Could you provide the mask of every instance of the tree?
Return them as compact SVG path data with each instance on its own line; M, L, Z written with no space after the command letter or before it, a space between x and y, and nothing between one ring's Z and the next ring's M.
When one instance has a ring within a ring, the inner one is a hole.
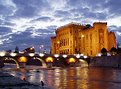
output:
M87 24L84 29L84 30L92 27L91 26L90 24L89 24Z
M117 53L117 49L114 47L113 46L110 50L110 54L112 55L116 55Z
M106 48L102 48L101 51L102 55L100 56L107 56L107 52Z
M3 60L0 60L0 68L4 67L4 63Z
M19 49L16 45L15 49L15 53L19 53Z
M89 24L87 24L86 27L89 28L92 26Z

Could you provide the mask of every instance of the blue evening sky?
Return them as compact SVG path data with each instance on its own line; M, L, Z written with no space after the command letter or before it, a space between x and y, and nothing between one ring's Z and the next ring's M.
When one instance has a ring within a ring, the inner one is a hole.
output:
M114 31L117 39L117 42L121 44L121 0L0 0L0 50L14 50L17 45L21 51L22 50L28 47L33 46L36 48L36 51L40 51L39 50L40 45L44 45L44 48L41 50L47 49L45 50L49 50L50 46L50 37L55 35L55 30L56 28L69 23L74 22L84 24L91 24L95 22L103 21L108 23L108 28L110 31Z

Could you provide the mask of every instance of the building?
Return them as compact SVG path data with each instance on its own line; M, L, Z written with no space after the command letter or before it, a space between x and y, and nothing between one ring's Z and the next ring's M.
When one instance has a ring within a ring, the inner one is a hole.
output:
M75 23L71 23L64 26L58 28L55 32L56 32L56 36L52 37L51 38L51 53L54 54L76 54L80 53L91 56L94 56L101 51L102 48L106 48L109 51L112 47L116 47L116 38L114 32L109 32L107 27L107 23L103 22L96 22L92 25L94 26L87 25L83 25Z
M26 53L34 53L35 51L34 47L29 47L23 50L25 54Z

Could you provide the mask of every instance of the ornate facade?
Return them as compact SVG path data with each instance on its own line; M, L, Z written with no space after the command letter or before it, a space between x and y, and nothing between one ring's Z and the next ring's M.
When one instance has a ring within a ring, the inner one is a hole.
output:
M112 47L116 47L116 38L114 32L109 32L107 27L107 23L101 22L95 22L93 25L93 26L77 24L75 23L71 23L61 27L56 30L56 36L52 37L51 38L51 53L54 54L75 54L80 53L91 56L94 56L101 51L102 48L106 48L109 51Z

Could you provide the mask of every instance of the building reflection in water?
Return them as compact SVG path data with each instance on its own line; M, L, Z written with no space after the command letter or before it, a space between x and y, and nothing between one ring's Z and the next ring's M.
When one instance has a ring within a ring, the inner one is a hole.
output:
M14 71L10 73L15 76L17 75L22 79L26 78L29 82L40 84L41 79L43 82L44 80L45 85L53 89L121 89L121 84L118 83L121 83L121 72L120 70L116 70L105 68L91 68L73 67L69 67L67 68L57 68L50 70L39 70L39 72L38 72L35 70L29 70L29 72L25 70L19 70L22 71L18 73L16 70L16 72Z
M60 85L61 81L60 83L61 76L60 78L61 73L60 75L61 70L59 69L55 69L54 73L55 71L54 75L55 73L54 77L55 77L54 81L55 79L54 86L60 87Z
M42 80L43 81L44 80L44 76L43 73L44 75L43 71L39 71L38 73L35 69L35 71L31 71L30 75L28 75L28 81L33 83L37 83L40 84Z
M69 68L62 69L60 68L56 68L53 72L51 71L51 73L52 73L54 74L53 77L51 76L50 72L50 71L48 71L49 73L50 75L47 75L48 76L50 76L50 77L46 78L48 79L48 86L53 87L53 86L52 86L54 82L54 87L56 89L78 89L83 88L84 89L88 89L88 84L87 80L88 82L87 78L88 76L87 72L88 70L78 67L71 67ZM83 79L80 79L81 78Z

